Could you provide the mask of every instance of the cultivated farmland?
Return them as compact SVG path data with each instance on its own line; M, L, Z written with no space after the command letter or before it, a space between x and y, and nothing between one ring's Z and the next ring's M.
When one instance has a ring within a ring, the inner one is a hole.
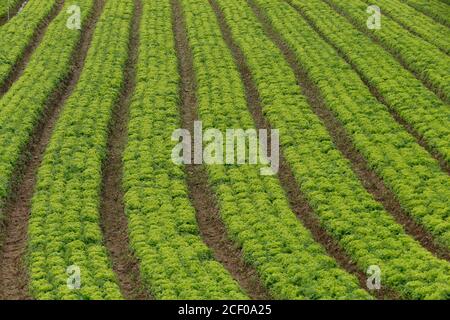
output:
M366 299L450 299L450 4L444 0L84 0L0 0L0 299L77 300L166 299L197 300Z

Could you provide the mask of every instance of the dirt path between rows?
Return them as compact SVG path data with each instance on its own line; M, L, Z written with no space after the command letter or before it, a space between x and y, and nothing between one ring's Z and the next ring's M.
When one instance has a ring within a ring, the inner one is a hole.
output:
M21 165L17 168L10 198L5 205L5 223L0 229L0 234L4 235L0 252L0 299L30 299L28 288L29 279L24 257L27 247L28 223L32 198L36 182L36 175L52 133L54 127L65 102L75 88L83 68L85 59L91 42L96 23L102 11L105 0L96 0L92 15L88 19L81 35L80 41L73 55L73 64L70 72L63 84L50 98L43 116L36 127L29 144L24 150Z
M212 251L215 259L225 267L248 295L253 299L271 299L269 292L262 284L255 269L245 263L241 252L228 237L225 225L221 219L216 197L209 185L206 168L202 165L186 165L187 183L192 203L196 211L199 228L203 240ZM193 66L193 58L187 35L186 26L181 5L179 0L172 0L174 27L181 80L181 87L180 92L182 100L181 104L182 122L183 127L193 132L194 121L198 119L195 76Z
M372 85L370 81L348 57L347 55L325 36L317 27L313 21L307 17L301 9L289 0L285 1L292 6L291 7L296 10L299 14L324 41L330 45L347 64L351 66L353 70L363 82L372 94L380 103L384 105L396 122L400 124L416 141L424 149L436 160L443 171L450 175L450 166L443 155L429 145L427 141L405 120L399 114L385 99L378 89Z
M282 150L280 150L280 166L278 176L281 185L287 196L291 209L302 223L311 233L314 240L322 245L328 254L335 259L340 267L357 277L362 288L366 290L366 283L367 277L356 265L333 238L321 227L320 222L297 185L295 178L283 154ZM233 55L245 87L247 102L250 111L254 120L255 124L258 129L271 129L270 125L263 115L261 99L257 88L254 82L243 52L239 46L234 42L230 28L227 24L223 13L215 0L209 0L216 14L225 40ZM398 295L385 288L376 292L369 292L375 295L379 299L398 299Z
M52 9L49 15L39 24L34 33L30 42L25 49L22 56L13 67L7 78L5 80L3 84L0 84L0 97L2 97L20 77L23 73L30 60L32 55L41 42L47 30L49 25L61 11L64 6L64 0L58 0Z
M130 36L128 61L125 70L125 84L119 101L113 114L113 119L110 126L110 133L107 146L107 154L103 166L103 175L100 213L104 242L112 262L113 269L117 276L121 292L125 299L134 300L148 300L153 298L145 289L140 278L139 263L129 246L128 223L124 208L122 182L123 165L122 156L126 146L127 134L127 127L129 116L129 107L136 83L136 65L138 57L139 41L139 30L142 13L142 0L135 0L135 9Z
M345 129L333 113L327 107L321 95L320 91L301 67L298 63L295 54L283 41L280 35L275 32L261 10L250 0L249 1L254 11L262 23L266 33L282 52L294 73L300 86L310 105L315 113L321 120L327 129L337 149L349 160L353 170L367 191L372 195L374 199L381 203L397 222L402 225L406 233L410 235L435 256L448 261L450 257L448 251L438 246L431 235L421 226L416 223L403 209L392 191L388 188L380 177L372 170L363 156L357 151L352 142Z
M8 11L5 15L1 16L0 17L0 27L7 23L10 20L19 13L20 10L24 8L24 6L30 1L28 0L24 0L22 1L18 1L15 6Z
M429 90L442 100L446 104L450 103L449 99L446 97L446 93L441 91L441 88L438 87L429 80L428 80L426 76L420 73L415 71L413 67L410 67L401 54L397 53L395 49L391 48L380 40L372 33L370 29L361 27L351 16L339 8L336 4L329 0L324 0L330 7L332 9L347 19L350 24L357 30L369 37L373 42L377 44L381 47L388 53L392 55L400 64L404 69L408 71L418 80Z

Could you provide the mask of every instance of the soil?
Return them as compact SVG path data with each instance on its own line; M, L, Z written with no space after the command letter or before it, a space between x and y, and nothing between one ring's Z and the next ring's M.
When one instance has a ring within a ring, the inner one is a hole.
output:
M315 241L321 244L325 249L327 253L337 261L338 265L358 278L361 287L366 289L366 283L367 277L365 273L357 267L348 254L343 250L335 239L322 227L319 219L314 211L310 206L305 196L300 189L293 173L281 150L280 153L280 165L278 177L283 188L288 198L291 209L297 216L304 226L309 229ZM307 98L310 105L315 109L324 108L323 101L319 101L319 93L300 68L293 53L286 45L278 34L274 31L265 17L256 5L251 0L249 3L262 24L265 31L268 36L280 49L296 75L298 83ZM224 34L234 55L246 87L248 103L256 124L258 128L270 128L270 125L265 118L262 112L262 105L259 93L252 79L251 73L245 61L244 55L242 51L237 45L233 43L230 32L224 21L223 14L219 13L222 17L220 19ZM376 291L369 292L379 299L400 299L400 295L386 287ZM219 12L220 8L215 11Z
M321 37L325 41L336 50L340 57L346 61L358 75L367 87L371 93L379 102L387 107L387 109L391 115L416 141L424 149L436 160L443 171L450 175L450 165L445 159L445 157L427 143L427 141L406 121L398 113L384 98L380 92L370 82L368 78L363 75L352 61L347 57L345 53L332 43L315 25L296 5L290 4L310 25Z
M28 289L28 283L29 279L24 259L27 248L28 236L28 223L31 207L31 200L34 192L37 171L42 161L45 150L50 140L53 129L66 100L71 94L78 82L91 41L96 23L103 9L104 0L97 0L93 12L86 23L79 43L73 55L73 64L70 72L61 85L52 95L48 102L43 116L37 125L27 146L22 153L22 159L14 175L11 190L11 194L6 203L3 215L5 216L4 223L0 229L0 234L4 236L0 250L0 299L31 299Z
M186 179L190 194L191 201L196 211L197 220L202 238L207 245L211 249L216 260L220 262L230 273L243 289L252 299L263 300L271 299L270 293L262 284L255 269L246 263L239 248L231 241L227 235L226 227L221 219L216 197L209 184L206 168L202 165L186 165ZM193 58L186 31L186 27L181 5L179 0L172 0L174 27L181 79L181 88L180 92L182 100L181 106L182 124L185 129L193 130L194 121L198 119L195 76L193 69Z
M107 154L103 166L103 175L100 213L104 242L112 262L113 269L117 276L122 295L129 300L148 300L153 298L144 287L140 275L139 262L130 248L128 233L128 223L124 207L124 194L121 186L123 167L122 156L126 146L127 134L127 127L131 98L135 88L136 74L135 66L138 58L139 38L139 27L142 14L142 0L135 0L135 9L130 37L128 62L125 71L125 85L119 101L113 114L113 119L110 126L110 133L107 146Z
M15 6L9 10L9 14L8 11L5 15L1 16L0 17L0 27L7 23L10 20L15 16L16 16L21 9L26 5L29 0L24 0L26 1L21 1L17 2Z
M283 41L280 35L276 34L264 16L258 8L254 7L260 19L264 22L264 26L270 38L275 42L282 52L295 74L298 82L310 105L315 113L321 120L329 132L337 149L349 160L352 168L367 191L372 195L375 200L379 201L398 223L402 225L405 231L421 244L425 248L437 257L449 261L449 254L447 250L438 246L431 235L421 226L416 223L402 208L395 195L385 184L381 178L371 169L366 160L358 151L354 146L350 137L347 133L343 126L332 112L327 108L325 103L318 88L309 78L307 74L297 61L295 54Z
M41 42L47 30L49 25L53 20L61 11L64 5L64 1L58 0L52 9L47 17L40 23L36 29L30 42L25 49L22 57L18 60L5 80L3 84L0 84L0 97L2 97L20 77L23 73L32 55Z
M369 29L363 28L353 21L353 20L350 16L329 0L324 0L325 4L326 3L335 11L346 18L357 29L361 32L368 36L374 42L380 46L386 51L390 53L401 65L405 70L407 70L429 90L435 94L438 97L445 103L450 103L449 99L447 99L445 93L440 91L440 89L435 87L425 76L413 70L406 62L401 55L395 52L395 50L386 45L371 33Z

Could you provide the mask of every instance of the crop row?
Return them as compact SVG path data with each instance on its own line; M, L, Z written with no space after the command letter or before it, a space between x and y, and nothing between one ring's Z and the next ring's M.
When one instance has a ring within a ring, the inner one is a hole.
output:
M436 160L431 157L402 126L395 121L385 106L375 98L350 65L345 62L329 44L324 41L294 9L282 1L269 6L267 1L258 1L264 7L269 7L267 13L275 28L294 52L300 64L304 67L312 81L317 84L327 108L331 109L345 129L357 149L364 157L372 169L383 179L385 183L396 195L401 205L418 223L423 225L445 248L450 248L450 211L448 206L450 197L450 177L441 170ZM282 15L292 24L282 23L276 18ZM388 78L393 75L383 74Z
M285 157L291 168L298 184L325 228L339 243L363 271L370 265L379 265L382 271L383 282L385 286L395 289L405 297L448 299L450 264L434 257L403 231L402 227L368 194L352 171L348 162L335 147L329 134L320 120L313 112L298 87L295 76L279 50L266 36L262 27L247 4L245 0L231 2L224 0L218 2L232 31L233 37L243 52L262 100L264 114L272 126L280 130L280 141ZM267 12L275 28L293 35L299 30L309 31L308 27L295 23L299 16L292 16L280 3L269 0L257 0L256 3ZM333 69L324 73L319 70L313 70L310 65L322 65L324 60L336 62L336 58L324 58L319 54L309 56L310 61L307 65L311 73L328 78L341 71ZM296 39L304 50L317 42L305 33L304 40ZM327 47L323 47L319 41L318 46L325 51ZM315 83L327 83L322 78Z
M33 296L38 299L120 299L121 295L104 246L100 226L99 208L102 179L102 162L105 158L108 130L114 107L119 99L124 83L124 70L128 57L128 50L134 6L133 0L116 1L108 0L96 25L91 43L80 78L72 94L66 101L53 133L37 175L36 191L33 197L29 227L29 247L27 260L29 265L30 289ZM80 288L67 286L67 280L74 276L72 285L76 285L76 275L80 276ZM76 273L68 275L65 270L71 266ZM86 2L87 10L92 2Z
M366 80L369 85L376 89L390 107L394 109L405 120L436 150L442 154L446 161L450 163L450 128L447 124L450 120L450 105L444 103L409 72L404 69L396 60L381 47L374 43L363 33L358 31L344 18L334 11L326 4L321 1L315 0L307 1L291 0L292 5L302 12L321 34L339 50Z
M238 285L220 263L214 260L211 252L201 239L198 228L194 209L190 202L183 168L171 162L171 152L174 145L171 141L171 133L180 127L179 92L177 60L172 24L171 4L169 0L144 1L140 32L139 57L137 63L137 82L130 109L130 115L128 127L128 142L124 155L124 177L123 182L125 209L129 220L130 243L140 261L141 276L145 284L154 297L158 299L243 299L247 298Z
M371 297L364 290L360 289L356 278L339 268L334 260L328 256L323 248L314 241L309 231L304 228L291 210L283 190L277 178L273 176L260 176L260 166L252 165L208 165L209 182L217 196L221 215L230 236L242 249L245 260L256 268L263 282L275 298L288 299L301 299L352 298L365 299ZM211 128L222 130L229 128L254 128L254 123L247 106L243 84L231 53L223 39L216 17L207 0L183 0L182 4L184 9L190 45L192 49L194 69L196 77L199 119L203 121L204 129ZM285 75L275 72L269 76L273 80Z
M13 69L18 60L22 57L36 30L40 24L50 13L57 4L57 0L31 0L24 9L22 13L0 28L0 37L1 41L0 52L0 85L2 85Z
M3 17L8 17L8 12L12 10L15 6L16 7L21 0L4 0L0 1L0 18Z
M437 0L399 0L409 5L419 11L424 13L433 18L437 21L449 27L450 27L450 3L446 0L446 4L442 3Z
M375 3L381 8L382 14L389 14L392 19L399 22L403 25L434 45L441 49L448 54L450 53L450 40L448 36L448 28L440 24L431 18L418 12L413 8L403 3L399 0L379 0ZM364 0L367 5L372 5L374 1Z
M436 91L441 96L448 102L450 99L450 75L448 71L450 68L450 57L433 45L419 37L412 34L387 16L382 17L382 24L380 30L368 30L366 24L368 17L366 13L367 5L364 1L358 0L338 1L340 0L324 0L346 16L356 25L362 30L366 30L369 35L377 40L403 60L405 64Z
M80 38L80 32L66 29L67 16L63 10L50 25L40 45L33 54L22 75L0 99L0 202L4 201L10 189L13 172L18 166L23 151L29 141L33 131L44 112L49 99L53 93L61 85L63 80L69 74L72 54ZM84 0L79 4L82 9L82 24L92 10L93 0Z

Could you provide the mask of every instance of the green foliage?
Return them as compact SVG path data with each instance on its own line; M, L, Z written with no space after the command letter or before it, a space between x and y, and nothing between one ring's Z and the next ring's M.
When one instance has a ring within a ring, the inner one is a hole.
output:
M405 3L423 13L431 17L437 21L449 27L450 27L450 4L449 0L440 0L447 4L441 3L440 4L439 0L399 0Z
M21 0L1 0L0 3L0 17L7 17L8 15L8 11L12 10L15 6L17 6L20 1L21 3ZM31 0L30 2L32 2Z
M65 104L39 170L31 211L27 259L31 294L38 299L122 299L121 294L103 243L99 214L102 164L106 154L108 130L113 111L124 85L124 71L129 52L129 38L135 1L131 0L115 1L107 1L97 25L79 82ZM127 146L124 155L123 183L131 246L140 262L141 276L147 289L158 299L248 299L239 285L215 258L200 237L194 210L189 199L184 168L171 163L171 133L180 126L179 78L172 26L171 0L143 1L136 85L131 104ZM300 188L325 228L364 272L369 265L380 265L382 272L382 283L410 299L450 299L450 264L434 257L405 233L403 229L363 187L300 91L295 76L276 46L269 40L245 0L217 0L235 39L245 56L262 101L264 115L273 127L279 129L283 152ZM386 108L375 99L353 69L284 1L253 0L261 7L318 87L328 108L333 111L370 165L393 191L406 211L433 234L440 243L450 249L450 180L433 159L391 117ZM259 166L209 165L207 170L228 234L242 250L246 262L252 265L274 297L280 299L371 299L370 295L360 287L357 279L340 268L295 216L276 177L260 175ZM441 101L392 57L323 2L292 0L380 94L426 141L450 162L450 106ZM13 172L50 98L70 72L71 59L80 37L80 31L66 29L67 8L74 3L66 2L62 11L50 25L22 75L0 100L0 208L10 189ZM247 107L243 83L208 0L181 0L186 18L197 86L198 112L205 128L253 128L254 124ZM435 0L395 0L380 2L396 19L383 16L382 29L372 34L448 100L450 90L449 61L449 43L445 27L422 14L411 20L415 7L448 27L448 7ZM22 13L0 28L0 86L24 53L38 26L57 4L54 0L30 0ZM349 16L354 24L365 27L367 1L355 0L342 1L326 0L333 3ZM72 264L81 268L81 289L68 289L66 268ZM83 27L93 11L94 0L76 0L81 9ZM396 23L397 19L421 36L414 36ZM6 7L4 0L0 5L0 17L4 14Z
M390 107L397 111L416 131L422 135L429 145L442 154L449 164L450 162L450 128L448 124L450 120L450 105L444 103L409 72L405 70L399 62L371 40L363 33L355 29L351 23L334 11L324 2L315 0L304 2L306 1L290 0L294 5L301 10L314 24L328 41L338 48L353 65L379 93ZM394 6L394 1L386 1L390 6ZM449 37L445 37L448 46L450 47ZM429 34L439 34L438 30L433 33ZM416 20L408 20L416 24ZM383 22L388 18L383 16ZM383 5L383 12L387 9ZM408 6L402 5L411 10ZM397 11L404 12L397 8Z
M13 171L17 166L23 149L28 142L35 126L39 120L52 93L62 84L62 80L66 77L70 70L72 52L81 36L78 31L69 31L66 26L67 15L65 12L67 5L49 26L41 43L34 53L21 76L0 100L0 202L6 197L9 191ZM14 24L22 19L34 19L38 16L45 16L44 11L48 12L55 1L29 1L33 6L26 6L27 9L31 8L32 12L25 12L13 21L0 28L0 35L2 46L0 51L14 45L20 46L22 39L27 37L28 32L33 32L32 25L37 25L37 21L25 23L30 27L20 27ZM82 9L82 16L83 22L92 9L92 0L84 0L79 4ZM0 83L5 79L7 72L0 71L0 79ZM12 67L8 59L8 64L0 64L0 70L5 66ZM5 50L7 58L14 50L10 51ZM3 39L10 39L4 43ZM3 37L3 32L7 33Z
M295 76L279 50L264 34L262 27L244 0L234 1L218 0L232 31L233 38L242 49L261 97L264 112L271 126L280 130L280 141L285 157L291 168L298 183L326 230L335 237L363 271L373 264L381 266L383 284L394 289L406 297L449 299L450 264L433 256L410 237L405 234L402 228L363 187L351 169L347 161L336 149L328 132L308 104L298 87ZM324 94L331 95L336 87L339 94L363 91L359 87L355 90L346 89L347 79L356 79L347 73L348 67L341 68L335 54L331 55L330 50L318 38L308 25L302 22L297 13L285 3L268 0L254 0L264 11L274 27L296 51L298 60L309 72L314 82L318 83ZM346 104L353 109L341 114L348 114L348 121L359 118L362 111L377 119L377 104L372 102L367 110L361 105ZM350 99L343 95L340 100L336 97L327 101L332 102L333 109ZM329 82L342 72L343 76L339 82ZM377 122L378 127L384 130L386 121ZM360 125L354 124L354 132L362 132ZM362 135L366 140L375 134ZM336 67L330 68L329 62L335 63ZM384 159L387 155L382 153L379 159ZM418 159L418 153L412 159Z
M290 207L277 178L273 176L260 176L259 166L243 165L209 165L208 170L210 182L217 196L221 215L231 238L241 246L245 259L256 268L262 281L277 299L367 299L372 297L360 288L356 278L338 267L336 262L328 256L323 248L314 241L309 231L301 225ZM224 41L214 13L206 0L182 0L186 19L188 36L193 53L196 79L199 117L203 122L204 128L241 128L245 129L254 127L253 120L247 107L243 84L230 52ZM274 82L285 76L275 72L267 78ZM254 43L259 35L250 34ZM228 2L230 6L235 6L234 2Z
M212 254L200 237L194 209L190 203L183 168L171 162L171 151L174 145L171 141L171 133L180 126L178 73L174 39L171 22L172 18L170 0L163 1L147 1L143 3L143 15L141 20L139 57L137 63L137 82L131 105L128 133L128 142L124 155L124 175L123 186L125 193L125 206L129 221L130 243L140 261L142 279L154 296L159 299L248 299L237 283L219 262L214 260Z
M395 121L385 107L374 97L349 64L339 57L334 49L329 45L287 4L272 5L274 13L269 14L275 27L295 53L298 60L307 71L309 76L319 89L326 105L338 118L356 147L375 171L396 195L401 205L418 223L423 225L443 246L450 248L446 231L450 229L449 210L450 188L450 178L439 166L435 160L411 137L405 129ZM448 120L442 119L434 132L442 133L438 140L441 145L449 146L450 131L447 124ZM275 14L283 15L293 22L289 25L274 20ZM349 26L340 24L340 19L332 18L329 23L336 24L342 31ZM427 208L426 215L415 214L418 206ZM445 117L450 118L448 106L441 106ZM390 89L392 95L399 85L383 89L383 93ZM422 118L429 113L423 102ZM321 17L328 17L329 10L321 10ZM313 0L309 9L321 4ZM408 113L421 112L412 107ZM383 73L385 78L391 78L391 73ZM380 66L387 65L380 59ZM259 1L262 5L266 6L265 1ZM344 30L343 35L350 37ZM380 67L376 72L382 72ZM439 117L436 115L427 119ZM447 226L442 229L442 224Z
M450 68L450 57L428 42L423 39L412 34L387 16L383 16L382 21L382 26L380 30L369 30L371 35L401 58L417 75L428 83L437 91L444 96L448 103L450 100L450 75L448 71ZM326 2L332 3L350 17L353 23L365 29L368 16L369 15L365 14L368 4L360 0L350 0L346 1L334 0L326 0ZM419 23L412 18L411 23ZM409 0L405 2L417 2L417 0L413 1ZM449 13L448 6L442 4L446 8ZM420 3L425 1L419 0Z
M121 299L121 294L104 247L100 226L99 207L102 176L101 169L105 154L109 126L113 108L118 100L124 83L124 70L128 56L128 46L134 7L133 0L126 0L119 2L107 1L95 29L82 73L75 89L65 103L44 156L38 175L35 194L33 198L29 228L29 250L30 290L36 299ZM81 289L69 289L66 284L67 279L66 268L72 265L79 266L81 273ZM84 1L82 11L92 12L92 1ZM62 34L68 34L67 28Z
M52 9L56 4L56 0L30 0L23 10L20 15L16 16L4 26L0 27L0 85L4 83L9 74L13 70L14 66L23 55L27 47L32 39L35 32L40 23L48 16ZM0 16L3 16L2 11L7 9L5 3L3 8L0 4Z
M384 14L389 14L392 19L400 23L414 32L427 41L433 44L448 54L450 53L450 39L448 36L448 29L431 18L418 12L413 8L405 4L400 0L378 0L375 4L381 7L383 18L385 17ZM362 0L369 5L374 4L369 0ZM449 10L448 14L450 14Z

